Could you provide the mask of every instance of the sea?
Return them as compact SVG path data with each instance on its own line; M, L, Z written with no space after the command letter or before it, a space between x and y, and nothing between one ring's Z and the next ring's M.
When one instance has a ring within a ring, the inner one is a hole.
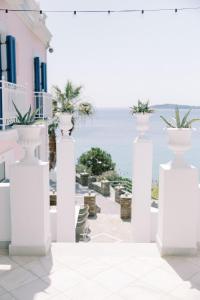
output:
M133 159L133 140L137 137L136 122L135 117L130 113L130 109L124 108L98 108L92 117L85 119L80 119L76 124L76 128L73 134L75 140L76 154L76 159L77 161L81 154L93 147L99 147L111 154L113 160L116 164L116 169L120 175L130 178L132 177ZM169 119L174 116L174 110L170 109L158 109L151 115L150 122L150 129L148 135L152 140L154 149L153 154L153 180L156 181L159 179L159 165L168 162L173 158L173 154L167 145L167 133L165 129L165 125L159 116L161 115ZM184 155L188 162L200 169L200 122L197 122L192 126L196 129L193 131L192 144L192 148ZM200 118L200 109L193 109L190 114L190 118ZM181 115L182 115L188 111L184 109L180 111Z

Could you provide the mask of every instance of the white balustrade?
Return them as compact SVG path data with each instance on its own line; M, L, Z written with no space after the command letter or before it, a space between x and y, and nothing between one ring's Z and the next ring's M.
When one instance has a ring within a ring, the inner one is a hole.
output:
M0 80L0 92L2 96L2 118L0 115L0 125L1 129L4 129L11 124L16 121L16 111L13 104L14 103L22 114L26 112L28 109L27 96L27 92L25 87L18 84L11 83L4 80Z
M44 92L35 92L34 95L34 102L35 108L37 108L38 109L37 118L43 118L41 119L51 118L52 116L52 98L51 94Z

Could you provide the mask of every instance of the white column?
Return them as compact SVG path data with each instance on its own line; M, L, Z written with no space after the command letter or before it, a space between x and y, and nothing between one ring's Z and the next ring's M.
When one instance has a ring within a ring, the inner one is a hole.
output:
M50 245L49 195L49 170L48 163L40 162L37 164L33 164L17 163L11 167L10 182L11 219L11 243L9 247L9 251L10 255L44 255L48 252Z
M48 132L48 121L44 121L45 123L39 126L41 126L41 143L39 149L40 149L39 152L40 160L44 161L48 161L49 159L48 160L49 154L49 149Z
M151 242L151 198L152 176L152 168L153 146L152 141L144 138L136 138L133 144L133 150L134 154L133 159L133 188L132 211L132 218L133 240L136 242Z
M56 167L57 173L57 242L75 242L75 161L74 140L69 136L62 136L57 139L57 169Z
M49 163L39 161L34 155L34 150L40 143L40 127L34 125L32 126L18 126L17 130L19 138L19 142L25 151L24 158L20 161L11 166L10 173L10 195L11 217L11 243L9 246L9 251L10 255L44 255L49 251L51 238L50 237L50 224L49 201Z
M161 255L187 255L196 253L197 243L197 219L199 195L198 182L198 172L196 168L191 166L180 168L173 167L171 163L160 166L159 191L159 217L158 226L157 243L161 253Z

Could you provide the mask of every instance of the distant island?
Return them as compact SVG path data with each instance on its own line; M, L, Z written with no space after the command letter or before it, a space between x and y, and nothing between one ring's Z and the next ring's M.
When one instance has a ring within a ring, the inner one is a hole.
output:
M157 105L152 105L151 107L155 109L175 109L178 105L179 109L200 109L200 106L192 106L188 105L172 104L159 104Z

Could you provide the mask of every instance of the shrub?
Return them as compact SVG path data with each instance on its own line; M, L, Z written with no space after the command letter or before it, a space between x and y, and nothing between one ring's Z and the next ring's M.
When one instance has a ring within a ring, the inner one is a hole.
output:
M112 159L110 154L99 148L90 148L92 149L82 154L79 159L78 163L83 165L90 169L91 169L91 174L94 175L100 175L104 172L112 170L116 169L115 168L115 163L113 163Z
M82 164L77 164L76 167L76 172L80 174L81 173L85 172L89 173L90 176L91 174L91 169Z

